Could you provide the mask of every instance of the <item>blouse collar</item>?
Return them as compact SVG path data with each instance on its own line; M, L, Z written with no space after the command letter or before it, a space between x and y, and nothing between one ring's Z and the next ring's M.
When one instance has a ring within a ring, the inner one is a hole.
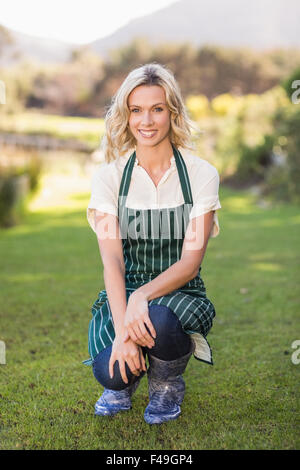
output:
M170 168L172 168L176 166L176 163L174 155L173 155L170 160ZM134 166L140 166L139 162L137 157L136 156Z

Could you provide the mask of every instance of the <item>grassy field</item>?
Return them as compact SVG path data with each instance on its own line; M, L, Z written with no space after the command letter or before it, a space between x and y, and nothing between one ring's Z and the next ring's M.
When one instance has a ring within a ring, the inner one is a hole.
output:
M85 214L89 193L76 193L63 206L40 208L30 212L22 225L0 232L1 279L0 300L0 339L6 343L6 365L0 365L0 449L177 449L299 449L299 380L300 366L292 363L292 341L300 339L299 322L299 260L296 256L299 245L299 209L291 206L261 207L255 203L254 195L222 188L220 193L222 208L219 212L220 236L210 240L202 271L208 295L215 304L217 315L208 339L212 347L215 365L210 366L191 359L186 370L186 394L179 420L158 426L148 426L142 418L147 402L147 380L143 379L133 399L133 410L110 418L94 418L94 404L103 390L94 378L91 369L80 362L88 357L87 334L92 304L103 287L102 270L96 237L87 223Z
M3 132L9 132L27 134L41 134L63 139L73 138L88 144L93 148L99 146L100 137L104 131L104 120L101 118L90 118L66 116L43 114L38 111L31 110L13 114L0 114L0 130Z

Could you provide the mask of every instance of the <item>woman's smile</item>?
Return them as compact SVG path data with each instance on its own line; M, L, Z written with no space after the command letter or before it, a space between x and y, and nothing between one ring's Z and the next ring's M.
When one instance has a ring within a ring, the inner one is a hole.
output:
M154 136L157 132L156 130L150 131L143 130L139 129L139 133L145 138L150 138L154 137Z

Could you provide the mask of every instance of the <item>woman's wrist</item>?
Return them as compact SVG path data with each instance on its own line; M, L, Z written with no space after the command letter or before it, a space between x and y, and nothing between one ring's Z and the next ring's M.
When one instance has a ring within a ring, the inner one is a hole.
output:
M125 326L117 328L115 330L115 338L118 340L124 338L126 330L125 331Z
M147 292L145 286L141 286L141 287L137 289L137 290L133 292L129 298L129 302L131 297L132 299L133 300L144 301L148 302Z

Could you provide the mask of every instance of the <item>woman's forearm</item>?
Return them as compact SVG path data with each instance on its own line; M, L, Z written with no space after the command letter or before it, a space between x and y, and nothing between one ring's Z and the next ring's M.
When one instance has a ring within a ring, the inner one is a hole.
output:
M124 273L121 266L117 259L113 259L109 262L108 266L104 267L104 278L105 286L110 307L113 319L116 337L122 335L124 331L124 322L125 314L127 306L126 298L125 281Z
M172 265L153 280L147 283L140 287L135 291L133 295L137 295L142 294L148 301L153 299L167 294L183 286L184 285L196 276L196 274L191 272L189 265L182 260L179 260Z

